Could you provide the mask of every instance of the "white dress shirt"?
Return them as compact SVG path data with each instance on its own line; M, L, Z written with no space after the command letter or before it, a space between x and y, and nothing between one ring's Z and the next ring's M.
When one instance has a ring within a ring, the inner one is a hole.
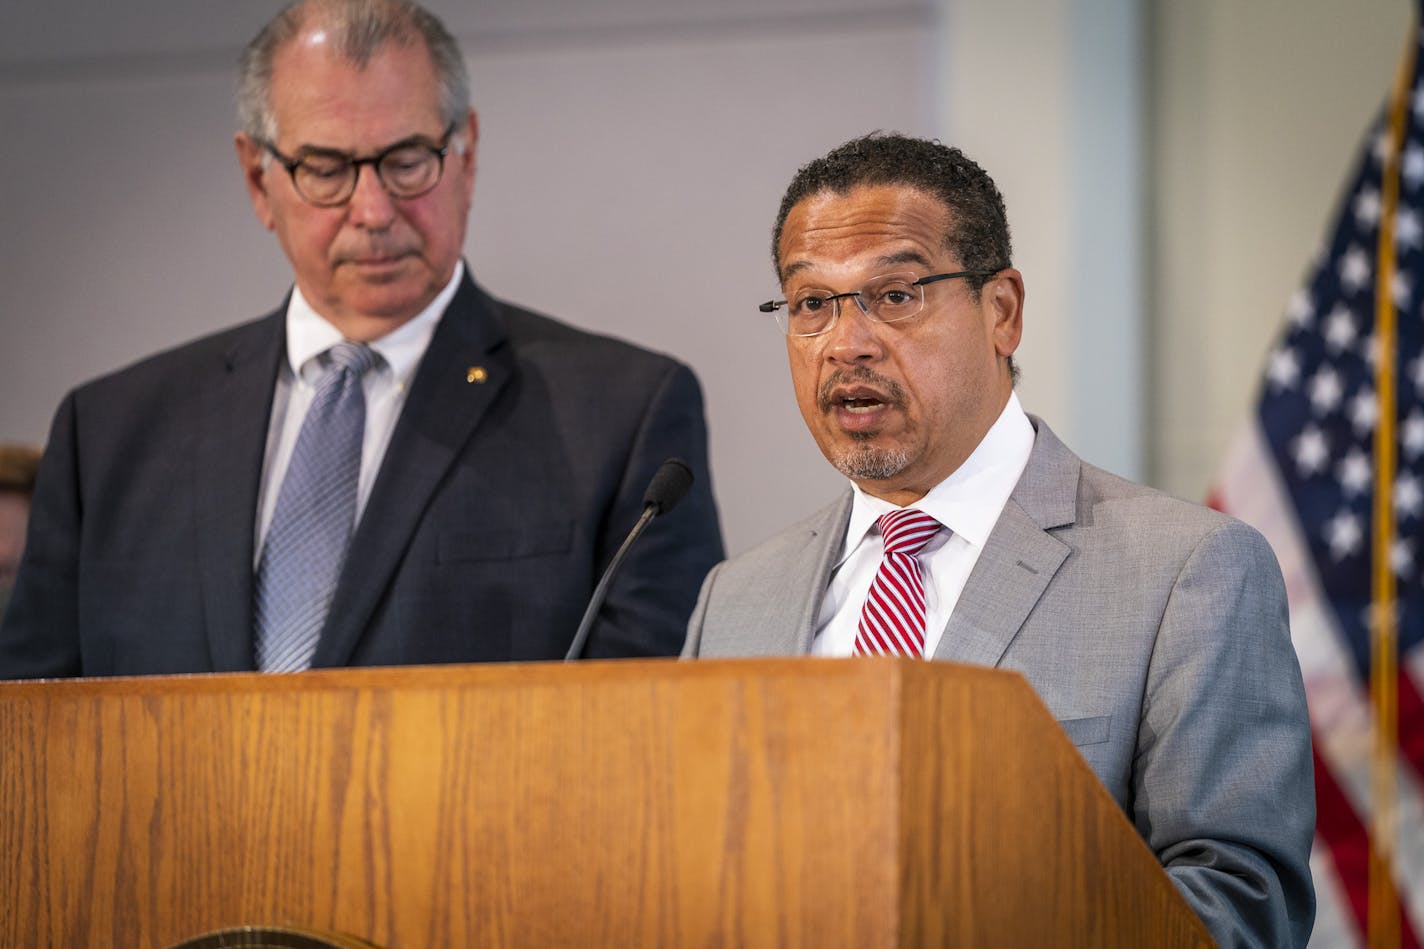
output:
M336 328L316 312L295 286L286 313L287 357L277 375L259 496L254 568L260 556L282 483L302 424L324 370L321 356L344 337ZM359 522L407 394L409 384L424 355L443 312L455 294L463 277L463 261L459 261L449 283L419 315L369 344L378 358L363 378L366 416L355 515Z
M1025 468L1033 446L1034 430L1013 392L1000 416L967 460L947 478L910 506L931 516L946 528L930 539L919 556L926 596L925 656L933 656L956 602L993 528ZM883 558L883 542L876 523L881 515L897 509L893 504L866 494L853 484L853 504L844 543L821 606L811 653L832 658L852 655L861 614L872 581Z

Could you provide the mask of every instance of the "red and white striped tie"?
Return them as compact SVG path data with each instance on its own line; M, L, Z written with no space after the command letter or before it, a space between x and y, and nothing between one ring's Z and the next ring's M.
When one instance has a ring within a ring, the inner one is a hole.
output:
M920 658L924 655L926 602L918 555L941 526L934 518L915 509L901 509L880 516L878 523L884 542L884 557L871 585L863 610L853 651L855 655L899 655Z

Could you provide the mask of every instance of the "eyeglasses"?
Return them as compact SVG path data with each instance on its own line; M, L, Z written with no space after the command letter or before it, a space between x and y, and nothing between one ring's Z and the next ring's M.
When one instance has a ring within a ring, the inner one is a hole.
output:
M297 192L308 203L320 207L334 207L346 203L355 192L361 166L371 166L383 188L394 198L411 199L419 197L434 189L442 177L444 160L450 149L449 140L456 126L451 122L442 135L439 143L433 143L421 136L412 137L397 143L370 157L360 158L341 151L317 148L305 149L294 157L285 156L270 141L258 141L288 172Z
M780 328L789 337L810 337L830 332L840 315L841 301L848 298L854 299L861 312L871 321L883 323L899 322L915 316L924 309L924 285L939 281L960 278L993 276L999 270L973 270L938 274L917 278L911 273L886 274L873 279L858 290L839 294L829 294L822 291L808 290L786 300L768 301L759 306L760 312L773 313Z

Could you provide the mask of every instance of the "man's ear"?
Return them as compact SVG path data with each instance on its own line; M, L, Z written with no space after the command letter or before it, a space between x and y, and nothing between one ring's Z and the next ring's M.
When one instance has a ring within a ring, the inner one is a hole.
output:
M235 135L234 144L246 187L258 218L265 228L272 230L274 226L274 217L270 204L266 178L267 165L265 148L244 132L240 132Z
M477 113L471 108L463 125L457 125L453 135L462 137L464 142L464 152L458 154L459 170L463 180L463 186L467 204L472 198L477 162L477 148L479 128Z
M997 354L1005 359L1014 353L1021 341L1023 307L1025 290L1021 273L1013 268L1006 268L998 273L982 290L983 301L992 313L994 322L991 331Z

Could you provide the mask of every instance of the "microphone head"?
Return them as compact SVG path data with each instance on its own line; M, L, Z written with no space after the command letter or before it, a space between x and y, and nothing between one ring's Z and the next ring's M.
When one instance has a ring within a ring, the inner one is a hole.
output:
M644 508L652 506L657 514L663 514L673 509L685 496L694 482L694 475L689 465L680 458L670 458L662 464L651 480L644 496Z

